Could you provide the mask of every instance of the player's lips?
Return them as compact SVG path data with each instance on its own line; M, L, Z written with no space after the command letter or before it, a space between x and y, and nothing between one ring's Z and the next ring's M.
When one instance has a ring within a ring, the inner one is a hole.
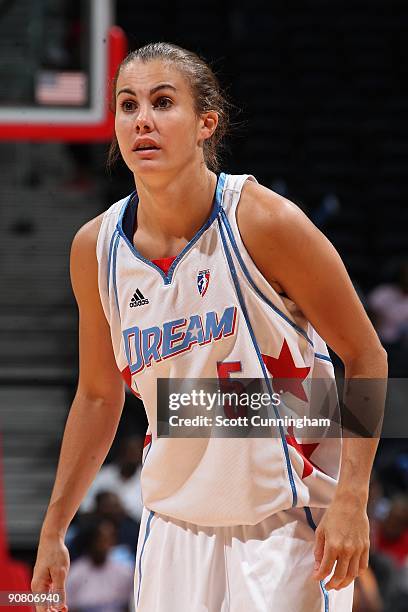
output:
M132 151L140 153L145 152L149 152L157 150L161 149L160 148L156 142L152 139L146 138L141 138L136 140L132 148Z

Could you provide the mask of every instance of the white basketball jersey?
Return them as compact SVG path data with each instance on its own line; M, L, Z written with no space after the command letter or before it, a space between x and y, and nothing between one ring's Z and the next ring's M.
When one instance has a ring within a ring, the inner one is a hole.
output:
M141 481L144 505L149 509L167 516L201 525L221 526L257 523L273 513L295 506L326 507L332 499L338 476L342 440L332 438L311 443L282 428L271 438L231 438L181 439L157 437L156 399L158 378L196 379L205 378L217 379L220 365L225 361L230 377L265 379L269 386L274 376L299 379L299 396L303 380L313 377L333 379L333 367L325 344L292 301L276 292L258 270L242 242L236 220L236 211L244 181L257 179L250 175L228 175L220 173L211 216L173 262L167 274L140 254L126 235L122 223L126 207L138 202L136 193L112 205L105 213L98 237L99 288L102 305L110 326L115 360L128 386L143 400L149 422L148 443L145 447Z

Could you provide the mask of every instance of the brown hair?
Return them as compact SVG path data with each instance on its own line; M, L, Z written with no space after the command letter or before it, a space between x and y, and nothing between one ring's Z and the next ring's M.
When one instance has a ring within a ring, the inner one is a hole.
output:
M173 63L182 72L189 82L197 115L211 110L217 112L219 119L217 127L212 136L204 141L203 148L205 163L210 170L217 172L219 168L219 152L223 139L228 131L229 121L228 113L230 105L222 91L218 80L210 66L196 54L171 43L159 42L146 45L128 54L117 69L113 82L111 105L111 109L115 114L116 106L116 88L118 77L122 68L133 61L138 60L146 63L152 60L159 59ZM120 153L116 135L109 148L107 164L109 169L119 157Z

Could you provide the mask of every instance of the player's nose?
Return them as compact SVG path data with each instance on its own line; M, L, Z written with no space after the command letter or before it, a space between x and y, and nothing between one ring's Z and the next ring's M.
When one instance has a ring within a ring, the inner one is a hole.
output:
M138 114L135 118L134 126L135 130L138 134L141 134L152 131L153 127L153 119L150 113L147 108L143 108L141 107Z

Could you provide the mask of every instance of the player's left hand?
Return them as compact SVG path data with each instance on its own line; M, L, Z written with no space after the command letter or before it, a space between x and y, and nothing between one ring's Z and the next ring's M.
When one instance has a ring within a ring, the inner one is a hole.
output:
M339 590L347 586L363 571L368 567L369 547L369 523L364 502L352 495L344 494L335 498L326 511L315 533L316 540L314 553L315 557L315 564L313 574L314 580L323 580L332 573L334 564L336 562L335 570L325 587L328 590L332 589Z

